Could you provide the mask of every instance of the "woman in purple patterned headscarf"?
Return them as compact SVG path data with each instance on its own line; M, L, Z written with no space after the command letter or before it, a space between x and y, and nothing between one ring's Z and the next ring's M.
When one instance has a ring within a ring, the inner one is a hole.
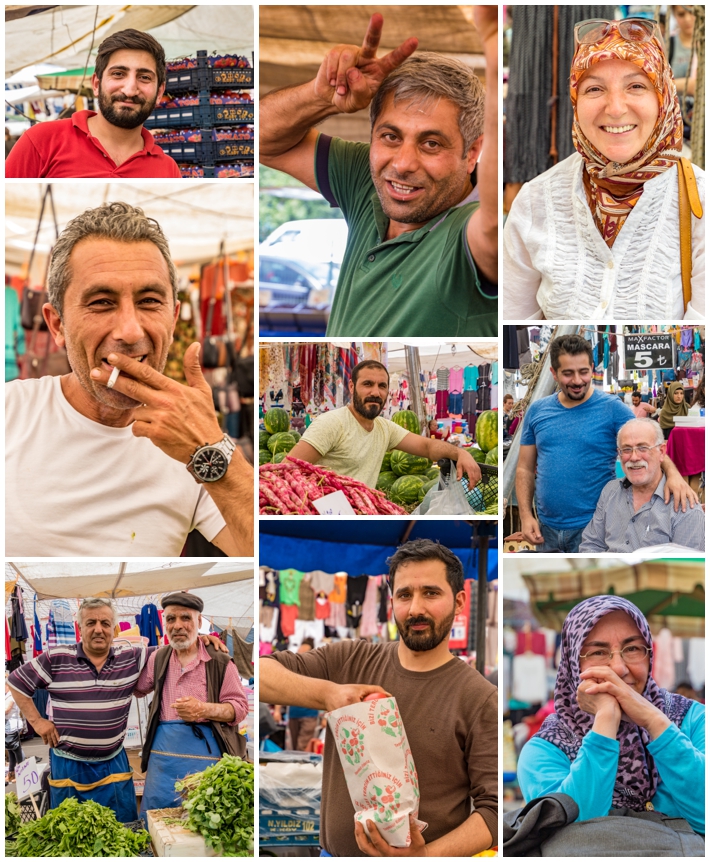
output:
M568 614L562 630L560 663L555 686L555 710L521 752L517 775L526 802L550 792L568 793L579 805L579 821L607 815L611 808L626 808L638 811L656 809L670 816L684 817L696 831L704 833L704 705L661 689L652 678L653 644L647 621L636 605L617 596L597 596L581 602Z

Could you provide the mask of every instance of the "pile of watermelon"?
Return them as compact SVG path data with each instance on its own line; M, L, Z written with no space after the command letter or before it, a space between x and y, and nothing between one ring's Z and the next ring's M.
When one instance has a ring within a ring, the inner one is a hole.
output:
M288 453L300 440L300 432L290 429L289 413L280 408L271 408L265 415L263 421L265 430L259 432L259 466L269 463L277 464L282 462Z
M381 466L376 488L386 494L389 500L411 512L421 503L429 490L439 484L439 468L426 458L407 454L399 450L393 450L385 455ZM476 441L479 448L473 447L467 450L477 462L496 466L498 462L498 415L496 411L486 411L479 417L476 427ZM413 411L400 411L392 416L392 420L414 433L419 433L419 423ZM497 506L495 512L486 510L486 514L497 514Z

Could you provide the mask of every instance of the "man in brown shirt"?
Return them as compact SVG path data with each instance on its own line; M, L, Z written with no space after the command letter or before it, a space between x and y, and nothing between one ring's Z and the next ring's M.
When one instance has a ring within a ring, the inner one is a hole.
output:
M263 701L330 710L363 700L368 693L384 691L395 696L416 765L421 793L419 818L429 824L424 834L412 829L412 845L406 849L391 848L380 835L372 822L368 832L354 821L354 811L330 729L326 737L321 808L321 843L328 856L392 856L396 855L471 856L497 843L497 691L478 672L451 655L447 644L454 616L462 608L465 599L462 564L451 551L428 540L417 540L404 544L388 562L393 611L401 640L383 645L348 639L304 654L280 653L260 661L260 695Z

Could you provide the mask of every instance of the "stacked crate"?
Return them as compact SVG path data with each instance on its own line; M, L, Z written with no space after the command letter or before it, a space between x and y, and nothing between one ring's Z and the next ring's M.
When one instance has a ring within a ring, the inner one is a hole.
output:
M248 92L254 88L253 54L252 65L236 65L246 59L233 56L209 58L206 51L198 51L196 57L182 61L188 68L168 68L166 83L166 99L162 105L157 105L145 124L163 150L178 162L184 177L254 176L254 97Z

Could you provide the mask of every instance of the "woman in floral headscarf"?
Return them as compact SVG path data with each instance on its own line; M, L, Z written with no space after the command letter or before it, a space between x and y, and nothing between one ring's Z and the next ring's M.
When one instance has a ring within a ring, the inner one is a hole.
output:
M674 81L654 21L633 18L620 21L583 21L575 27L576 49L570 74L570 94L574 109L573 140L577 152L525 185L512 205L504 233L504 317L512 319L648 319L669 320L704 319L704 218L692 217L692 290L689 302L684 301L681 268L677 163L681 156L683 126ZM704 206L704 171L694 168L700 201Z
M544 721L539 732L522 748L517 776L526 802L548 793L561 792L571 796L579 806L579 821L607 815L612 807L641 811L654 809L672 817L684 817L695 831L704 834L705 740L704 705L661 689L652 678L653 657L651 632L641 611L629 601L615 596L597 596L581 602L568 614L562 630L561 656L554 693L555 712Z

